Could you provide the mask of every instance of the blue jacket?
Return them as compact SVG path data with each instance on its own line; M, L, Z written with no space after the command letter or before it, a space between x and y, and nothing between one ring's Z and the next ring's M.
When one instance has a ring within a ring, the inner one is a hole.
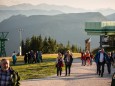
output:
M97 52L97 53L94 58L94 59L97 65L99 63L100 55L101 52ZM108 56L107 55L104 51L104 64L108 59L107 60Z

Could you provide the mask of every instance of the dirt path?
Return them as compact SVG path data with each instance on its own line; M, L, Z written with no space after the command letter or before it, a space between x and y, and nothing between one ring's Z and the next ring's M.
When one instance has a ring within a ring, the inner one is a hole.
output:
M64 76L65 74L65 70L63 73L61 77L57 77L56 75L41 79L33 79L29 80L21 81L21 86L110 86L111 80L112 75L115 70L115 68L112 68L112 74L109 75L106 68L107 68L105 64L105 70L104 75L105 76L101 77L97 75L96 74L96 66L94 62L92 66L81 66L81 62L80 64L81 61L78 59L74 59L74 60L71 70L71 75L69 76Z

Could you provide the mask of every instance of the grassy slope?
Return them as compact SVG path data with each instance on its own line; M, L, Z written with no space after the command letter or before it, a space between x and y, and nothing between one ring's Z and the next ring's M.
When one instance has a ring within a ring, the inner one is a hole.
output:
M55 61L55 60L57 56L57 54L43 54L43 63L38 63L28 64L24 64L23 60L23 56L19 57L21 56L17 57L17 62L15 66L12 65L12 61L11 57L4 57L2 58L6 58L10 60L11 62L11 67L18 72L21 78L21 80L31 79L40 78L46 77L51 75L56 74ZM73 56L76 57L80 57L80 54L73 53ZM1 57L0 60L2 59Z

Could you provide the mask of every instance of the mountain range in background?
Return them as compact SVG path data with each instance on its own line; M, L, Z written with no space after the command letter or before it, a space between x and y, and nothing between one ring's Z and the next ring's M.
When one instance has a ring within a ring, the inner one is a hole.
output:
M105 17L107 18L107 19L111 21L115 21L115 13L112 14Z
M10 6L8 6L0 5L0 21L1 21L10 17L14 15L18 15L20 14L28 16L33 15L55 15L62 14L66 13L64 14L71 13L77 13L92 12L99 12L105 16L110 15L114 13L115 13L115 10L113 9L107 8L109 9L104 9L92 10L88 10L80 8L75 8L67 6L50 5L44 3L44 4L35 5L27 4L21 4Z
M23 40L24 40L29 37L30 39L33 35L37 36L41 35L43 37L47 36L47 37L51 36L50 37L55 39L60 43L67 44L68 40L70 43L70 44L74 44L80 47L84 48L85 43L85 39L91 37L86 35L88 34L84 31L85 27L85 22L102 21L106 21L107 19L101 14L97 12L89 12L87 13L77 13L63 14L51 16L45 15L35 15L27 17L23 15L19 15L10 17L10 18L3 21L0 24L1 31L9 32L8 39L9 37L9 40L6 44L6 49L9 55L10 54L15 50L16 52L19 48L19 31L18 31L20 28L23 29L22 34ZM91 47L94 48L99 46L99 37L95 36L91 36L92 37L92 43Z

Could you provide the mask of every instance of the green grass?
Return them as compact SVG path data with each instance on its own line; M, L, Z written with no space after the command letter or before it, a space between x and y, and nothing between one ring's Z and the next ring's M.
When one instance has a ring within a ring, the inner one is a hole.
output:
M18 56L17 58L17 62L15 66L12 65L12 58L10 57L2 57L5 58L9 59L11 64L10 64L12 68L18 72L20 76L21 80L33 79L42 78L56 74L55 59L56 61L57 54L43 54L43 62L41 63L25 64L24 65L23 56ZM75 58L76 57L78 57L81 55L79 54L75 54L77 53L73 54ZM2 59L1 57L0 60ZM64 66L63 69L64 71Z
M21 78L21 80L32 79L42 78L56 74L55 62L55 58L48 57L50 58L44 58L42 63L38 63L28 64L24 64L23 61L22 62L20 58L19 62L18 60L15 66L12 65L12 61L11 63L11 67L18 72Z

